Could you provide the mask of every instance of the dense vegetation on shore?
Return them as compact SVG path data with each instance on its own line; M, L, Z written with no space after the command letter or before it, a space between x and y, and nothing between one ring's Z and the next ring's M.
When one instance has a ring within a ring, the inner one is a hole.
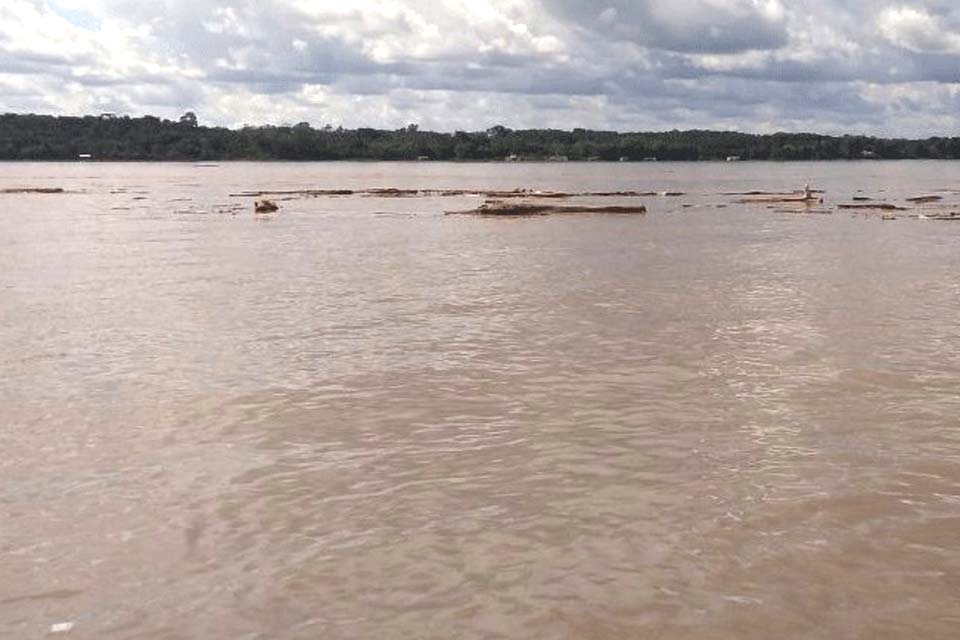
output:
M314 128L305 122L292 126L263 126L234 129L200 126L195 115L188 112L176 122L149 116L134 118L109 114L82 117L0 114L0 160L71 160L86 154L97 160L331 160L359 159L380 160L501 160L513 156L519 159L619 160L716 160L736 156L745 160L896 159L960 159L960 138L931 138L924 140L887 139L859 136L827 136L803 133L782 133L763 135L699 130L637 133L624 133L583 130L511 130L501 126L478 132L443 133L420 131L415 124L400 130Z

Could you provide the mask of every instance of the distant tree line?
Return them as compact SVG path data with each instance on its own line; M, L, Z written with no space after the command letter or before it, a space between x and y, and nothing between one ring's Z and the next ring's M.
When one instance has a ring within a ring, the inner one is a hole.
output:
M292 126L248 126L237 129L199 126L196 115L189 111L176 121L147 116L136 118L111 114L80 117L8 114L0 115L0 160L69 160L88 155L97 160L195 161L204 160L501 160L505 159L634 160L655 159L663 161L718 160L734 157L747 160L910 159L960 159L960 138L935 137L922 140L876 138L863 136L829 136L804 133L779 133L764 135L700 130L628 133L576 129L569 131L546 129L512 130L499 125L480 132L443 133L422 131L414 124L400 130L355 129L327 126L316 128L305 122Z

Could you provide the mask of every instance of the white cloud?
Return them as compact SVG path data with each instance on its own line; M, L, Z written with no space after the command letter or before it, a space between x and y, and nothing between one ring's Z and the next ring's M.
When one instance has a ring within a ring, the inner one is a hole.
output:
M888 8L881 13L877 21L880 32L894 45L915 52L955 53L960 52L960 33L945 31L936 18L922 9L908 6Z

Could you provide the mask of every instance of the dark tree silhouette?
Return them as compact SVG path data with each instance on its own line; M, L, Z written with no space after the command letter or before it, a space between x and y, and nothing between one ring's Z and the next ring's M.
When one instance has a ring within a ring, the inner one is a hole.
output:
M367 128L351 130L325 125L317 130L304 121L294 126L264 126L233 129L200 126L194 113L186 112L177 122L150 116L135 118L110 114L80 117L0 114L0 160L75 160L79 154L90 154L98 160L374 160L414 160L420 158L439 160L500 160L513 156L523 161L562 157L574 160L722 160L733 155L745 160L899 159L904 158L960 159L960 138L935 137L922 140L884 139L860 136L833 137L807 133L780 133L765 135L713 131L617 132L576 129L569 131L546 129L513 130L500 125L473 132L440 133L420 130L416 124L392 131Z
M196 115L193 111L188 111L181 116L179 120L180 124L192 127L198 127L198 120Z

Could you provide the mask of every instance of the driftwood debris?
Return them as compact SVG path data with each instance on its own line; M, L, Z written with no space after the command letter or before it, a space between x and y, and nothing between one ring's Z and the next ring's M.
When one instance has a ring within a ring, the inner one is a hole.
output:
M53 188L45 187L39 188L10 188L0 189L0 193L5 194L58 194L65 193L65 189L57 187Z
M271 190L242 192L229 194L229 197L253 197L258 198L266 196L278 196L289 195L305 197L336 196L352 195L356 192L352 190L336 190L314 189L301 189L299 190Z
M907 198L906 197L906 201L911 203L920 204L938 202L943 200L943 196L933 195L926 195L924 196L919 196Z
M558 205L546 203L522 202L508 202L497 200L487 200L476 209L445 212L450 215L509 216L507 217L544 215L570 213L597 213L620 214L643 214L647 211L644 205L624 206Z
M879 203L864 203L842 204L837 205L839 209L868 210L883 210L887 211L900 210L906 210L906 208L889 203L877 202Z
M795 208L774 208L771 210L775 213L797 214L806 215L811 215L815 214L820 215L831 215L832 211L828 209L816 208L802 208L799 207Z
M818 204L822 202L822 198L818 196L809 198L802 196L791 195L789 196L775 196L765 197L743 198L736 201L740 204L756 204L787 203L810 204Z
M490 199L514 199L518 198L563 199L578 197L612 198L617 197L649 197L653 196L674 197L686 195L682 192L670 191L598 191L576 192L550 191L527 189L501 190L466 189L411 189L389 188L371 188L367 189L318 189L249 191L230 194L230 197L251 197L255 198L270 197L322 197L351 196L385 198L450 197L482 197Z
M921 214L915 217L920 220L947 221L960 221L960 213L956 212L951 212L947 213L943 213L928 215Z
M259 200L255 202L254 207L256 213L270 213L275 212L279 210L279 206L275 203L269 200Z
M795 197L803 194L804 193L801 191L779 192L773 191L751 190L753 191L735 192L727 192L720 194L724 196L760 196L783 197ZM811 189L809 193L816 194L821 194L826 193L822 190Z

